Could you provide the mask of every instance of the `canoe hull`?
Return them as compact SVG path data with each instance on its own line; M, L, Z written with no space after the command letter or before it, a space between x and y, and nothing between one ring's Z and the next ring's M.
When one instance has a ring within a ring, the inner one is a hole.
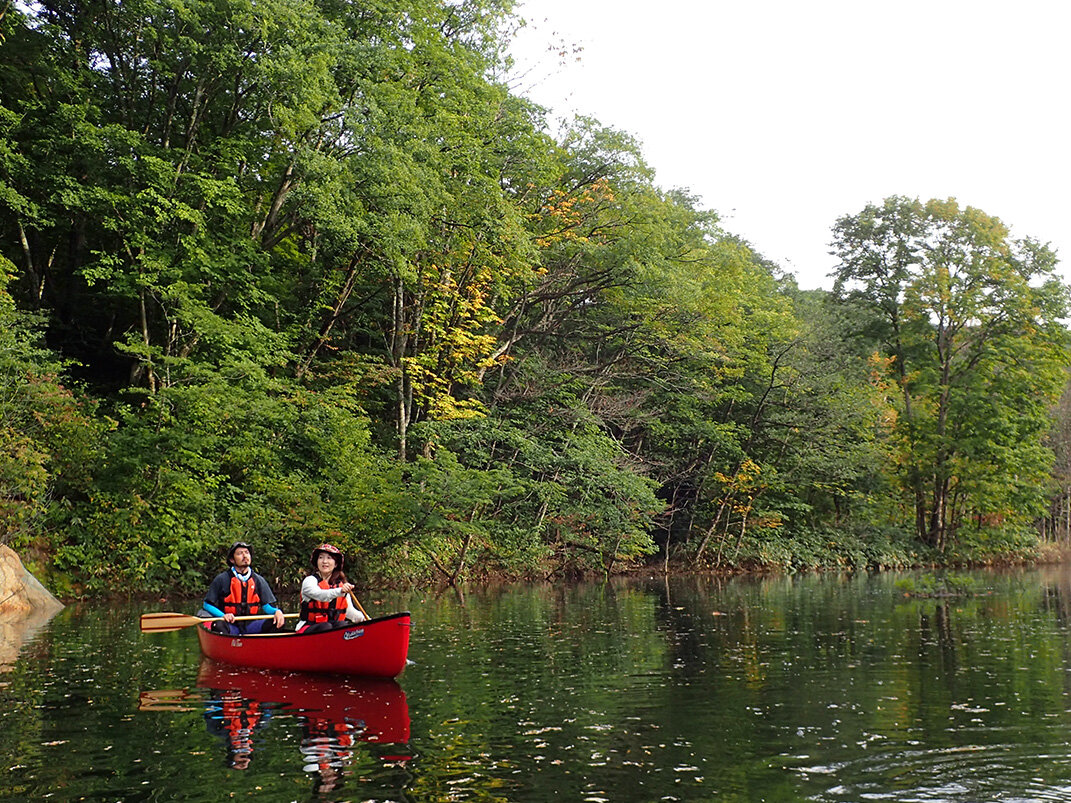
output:
M215 633L206 626L196 627L202 652L207 657L233 665L276 670L358 675L368 677L394 678L405 669L409 644L410 612L403 612L320 633L306 634L287 633L233 636Z

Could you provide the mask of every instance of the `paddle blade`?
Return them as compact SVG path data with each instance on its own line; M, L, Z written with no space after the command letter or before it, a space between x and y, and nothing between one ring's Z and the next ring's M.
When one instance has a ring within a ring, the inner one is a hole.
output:
M140 619L140 628L142 632L160 632L177 630L204 622L209 620L200 617L174 612L154 612L143 614Z

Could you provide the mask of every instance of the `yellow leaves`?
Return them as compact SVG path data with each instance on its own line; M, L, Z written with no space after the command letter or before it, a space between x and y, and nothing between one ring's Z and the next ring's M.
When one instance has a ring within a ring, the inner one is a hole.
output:
M554 190L537 212L529 216L532 220L540 221L546 230L536 238L536 243L541 249L563 242L586 244L593 239L580 228L586 223L593 223L597 214L615 201L615 196L607 179L601 178L574 191L559 189Z
M414 398L430 417L440 420L478 417L485 414L484 406L478 401L458 397L462 388L479 384L484 371L500 359L494 355L497 345L496 327L503 322L492 306L496 278L493 266L479 261L475 252L441 254L438 261L422 266L417 294L423 302L419 307L419 319L411 329L420 346L403 363L413 390Z
M777 529L783 527L784 523L781 514L773 511L765 512L752 516L755 500L771 486L763 474L763 468L758 464L749 458L743 461L731 476L720 472L714 472L713 477L721 486L722 504L726 505L732 512L738 515L744 524L752 529Z
M751 530L774 529L781 529L784 525L784 521L779 513L772 513L764 515L756 516L749 518L749 527Z
M714 478L730 493L747 495L752 497L765 486L758 481L763 469L756 463L749 458L744 460L733 475L727 475L720 472L714 472Z
M428 411L430 416L438 421L483 418L487 413L487 409L483 403L475 399L459 400L448 394L437 396L433 399Z

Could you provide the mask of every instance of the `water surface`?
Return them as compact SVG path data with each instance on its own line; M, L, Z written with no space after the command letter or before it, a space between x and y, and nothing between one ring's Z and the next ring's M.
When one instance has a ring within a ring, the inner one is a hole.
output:
M1071 578L1066 569L966 574L971 596L924 598L905 593L925 585L918 575L824 576L732 580L647 578L599 584L516 586L484 591L361 595L370 614L412 610L411 666L396 682L241 671L204 660L191 630L142 636L137 626L140 613L178 605L71 606L27 639L0 671L0 800L203 801L251 797L269 800L465 801L1071 801L1071 655L1068 648Z

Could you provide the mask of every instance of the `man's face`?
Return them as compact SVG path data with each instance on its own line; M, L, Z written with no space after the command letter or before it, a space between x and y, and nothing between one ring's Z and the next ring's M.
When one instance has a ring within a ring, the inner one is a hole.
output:
M250 566L251 562L251 554L249 549L244 547L239 547L234 552L232 558L233 565L238 569L242 570Z

